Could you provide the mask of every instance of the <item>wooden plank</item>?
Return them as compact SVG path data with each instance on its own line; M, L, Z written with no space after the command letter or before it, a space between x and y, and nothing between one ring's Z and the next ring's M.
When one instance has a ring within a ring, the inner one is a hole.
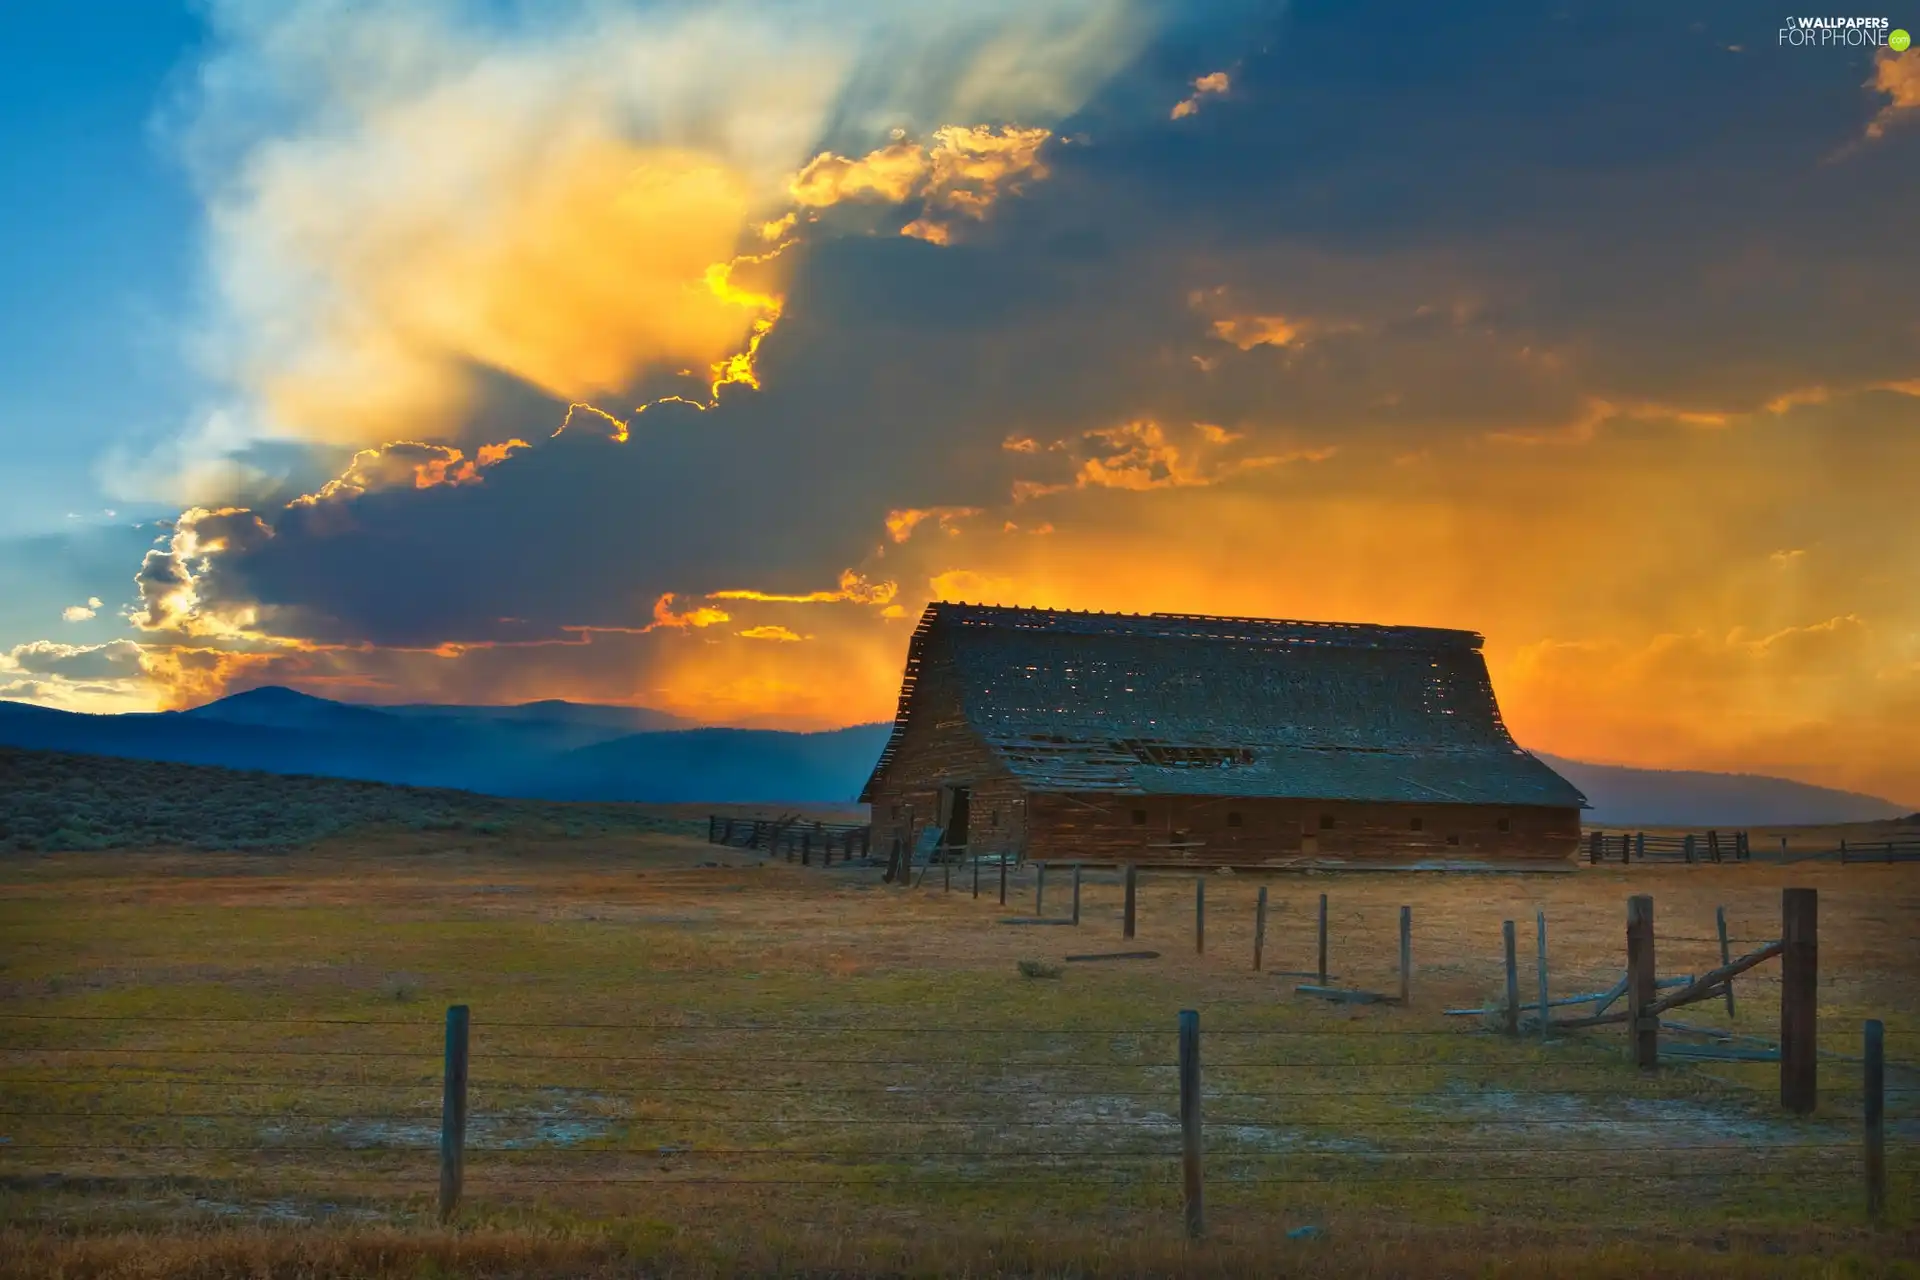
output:
M1253 967L1256 972L1262 969L1268 905L1268 888L1264 885L1259 888L1256 903L1253 955Z
M1716 907L1716 926L1722 967L1731 964L1730 944L1724 904ZM1726 983L1725 1000L1726 1010L1730 1019L1736 1016L1736 1008L1732 982L1730 977Z
M1654 1016L1678 1006L1692 1003L1721 994L1721 987L1727 980L1781 954L1784 944L1776 941L1707 973L1700 975L1670 994L1652 1001L1646 1010Z
M1160 953L1156 951L1128 951L1130 952L1097 953L1078 955L1069 955L1063 958L1069 962L1092 962L1112 960L1147 960L1160 958Z
M1137 868L1130 863L1125 870L1123 920L1123 938L1131 940L1135 937L1136 927Z
M1782 1053L1780 1083L1781 1106L1794 1114L1811 1114L1817 1105L1817 1008L1818 996L1817 891L1810 888L1785 888L1782 899L1782 972L1780 1041Z
M1628 1016L1634 1063L1642 1069L1655 1069L1658 1062L1658 1020L1652 1007L1656 994L1655 946L1653 900L1650 895L1634 895L1629 899L1627 928Z
M1324 985L1328 974L1328 895L1322 892L1319 896L1317 923L1317 973L1319 981Z
M469 1006L456 1004L446 1011L443 1082L443 1108L440 1152L439 1219L442 1224L449 1223L463 1194L464 1150L468 1114Z
M1505 977L1503 1015L1503 1028L1508 1035L1518 1035L1518 993L1515 925L1512 920L1503 921L1502 930Z
M1205 954L1205 876L1198 876L1195 881L1195 942L1196 954Z
M1191 1239L1201 1238L1204 1228L1203 1193L1203 1138L1199 1016L1196 1010L1182 1010L1179 1015L1179 1080L1184 1204L1186 1234Z
M1542 1039L1546 1039L1550 1033L1548 953L1546 916L1541 909L1537 912L1536 927L1536 970L1537 974L1539 1031Z

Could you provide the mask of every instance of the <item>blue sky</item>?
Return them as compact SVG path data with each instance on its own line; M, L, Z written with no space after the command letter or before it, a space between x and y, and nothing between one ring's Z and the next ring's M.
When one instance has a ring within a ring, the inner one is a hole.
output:
M208 0L207 6L9 6L0 17L0 432L0 696L97 711L181 705L267 682L371 701L567 698L652 705L704 722L822 726L888 715L910 620L928 599L1436 624L1481 630L1507 717L1529 745L1590 760L1754 770L1920 797L1920 525L1900 479L1920 468L1920 341L1908 264L1920 183L1920 52L1778 46L1778 15L1735 3L1364 4L1131 0L833 0L551 4Z
M102 493L94 464L110 447L178 428L196 390L184 367L180 325L193 313L198 208L185 173L156 135L152 122L171 82L203 34L199 21L181 4L81 2L72 4L0 6L0 226L8 250L0 259L0 426L9 455L0 536L63 533L71 511L90 523L104 519L102 508L141 509Z

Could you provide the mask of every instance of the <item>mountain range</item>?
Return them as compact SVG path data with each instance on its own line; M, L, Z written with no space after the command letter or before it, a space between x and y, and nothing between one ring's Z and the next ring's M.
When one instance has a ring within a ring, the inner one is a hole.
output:
M880 722L815 733L704 727L655 709L549 701L507 706L416 704L377 707L339 702L273 686L235 694L187 711L92 716L0 700L0 745L431 786L534 799L655 802L844 803L858 795L891 727ZM1754 826L1868 821L1905 815L1910 809L1876 797L1771 777L1598 765L1541 754L1541 758L1589 797L1589 824L1654 826Z

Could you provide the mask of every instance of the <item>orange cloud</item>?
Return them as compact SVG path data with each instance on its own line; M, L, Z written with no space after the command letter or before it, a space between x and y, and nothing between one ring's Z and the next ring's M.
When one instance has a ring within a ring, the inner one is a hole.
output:
M1139 490L1210 485L1243 473L1299 461L1322 461L1334 455L1331 447L1231 459L1217 458L1213 448L1242 438L1214 424L1194 424L1201 443L1191 446L1174 443L1159 423L1143 420L1085 432L1083 438L1098 444L1102 451L1083 459L1075 475L1075 487Z
M1920 57L1895 52L1882 47L1875 55L1873 75L1865 86L1887 97L1888 101L1866 128L1866 135L1870 140L1883 137L1889 128L1904 121L1920 110Z
M699 606L683 611L676 611L674 607L675 593L665 593L656 600L652 612L653 621L645 630L652 630L656 628L699 629L731 621L731 616L721 609L705 606Z
M783 626L777 625L759 625L734 633L741 637L752 640L764 640L782 642L799 642L806 638Z
M934 130L930 145L898 139L857 159L824 152L814 158L789 182L789 194L801 205L818 208L870 198L897 205L917 198L924 212L904 227L901 233L937 244L950 243L956 218L982 220L997 200L1020 191L1026 182L1045 179L1050 174L1039 153L1052 134L1045 128L971 126L951 125Z
M772 593L749 589L730 589L708 593L707 599L784 603L823 603L846 602L883 605L889 603L897 593L897 584L891 581L872 583L863 575L849 569L840 574L838 589L796 594Z
M957 520L981 514L981 508L962 506L898 509L890 511L884 520L891 540L896 544L906 542L920 524L930 519L936 520L939 526L949 532L957 532Z
M1211 95L1225 95L1230 89L1230 77L1227 71L1217 71L1199 77L1192 82L1193 93L1173 106L1170 118L1178 120L1195 114L1204 98Z

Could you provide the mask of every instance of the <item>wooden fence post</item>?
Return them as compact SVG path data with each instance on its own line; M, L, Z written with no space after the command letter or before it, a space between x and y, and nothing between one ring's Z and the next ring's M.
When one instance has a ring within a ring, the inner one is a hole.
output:
M1598 865L1602 860L1602 835L1599 831L1595 831L1590 834L1589 845L1589 857L1590 865Z
M1865 1021L1863 1036L1863 1094L1866 1194L1867 1212L1870 1220L1878 1220L1884 1211L1885 1195L1884 1106L1884 1026L1879 1019Z
M1196 1010L1182 1010L1179 1015L1179 1074L1183 1177L1186 1235L1194 1240L1200 1238L1204 1228L1203 1193L1201 1084L1199 1016Z
M1684 836L1683 845L1684 862L1691 865L1695 862L1696 838L1695 834L1689 833Z
M1724 905L1716 906L1716 923L1721 959L1721 963L1723 967L1731 963L1730 942ZM1730 1019L1736 1015L1736 1005L1733 987L1733 981L1730 977L1725 983L1725 1006Z
M813 832L804 832L801 838L801 850L800 863L804 866L811 866Z
M1646 836L1644 832L1636 832L1634 839L1634 855L1642 861L1645 860L1646 847L1645 846Z
M1076 862L1073 866L1072 889L1072 922L1075 926L1079 925L1081 916L1081 893L1082 871L1081 864Z
M1658 1061L1658 1017L1646 1012L1656 998L1656 968L1653 899L1650 895L1635 895L1629 899L1627 928L1628 1014L1629 1033L1636 1065L1646 1069L1656 1068Z
M1257 896L1253 951L1253 967L1256 972L1262 969L1268 902L1268 887L1263 885L1259 888Z
M1411 962L1411 905L1402 905L1399 917L1400 1001L1403 1006L1410 1002Z
M1205 954L1205 878L1203 874L1196 877L1195 914L1195 934L1196 954Z
M1130 939L1135 938L1136 924L1136 907L1137 875L1135 865L1129 864L1125 867L1124 886L1123 931L1123 938Z
M1510 920L1503 922L1502 931L1505 972L1505 998L1503 1012L1504 1029L1508 1035L1518 1035L1518 995L1515 923Z
M951 868L952 864L951 860L942 858L943 876L943 893L951 893Z
M1707 834L1708 858L1710 862L1717 864L1722 861L1719 837L1717 830L1710 829Z
M1550 1034L1548 949L1547 938L1547 924L1544 910L1538 910L1536 924L1536 961L1539 1013L1539 1034L1544 1041Z
M972 859L972 896L976 901L979 896L980 878L979 855L975 854Z
M716 835L717 837L718 822L717 815L711 814L710 813L708 823L707 844L717 843Z
M1318 983L1324 986L1328 979L1328 895L1322 892L1319 896L1317 919L1317 967Z
M1034 913L1036 917L1044 917L1044 894L1047 866L1045 862L1036 862L1036 881Z
M1632 836L1628 833L1622 832L1621 838L1622 866L1630 864L1632 851Z
M1003 906L1007 903L1008 864L1006 854L1003 849L999 859L999 904Z
M467 1115L467 1092L469 1049L469 1006L456 1004L447 1009L445 1031L442 1126L440 1148L439 1220L443 1225L451 1220L462 1194L464 1167L464 1149Z
M1780 1027L1781 1065L1781 1105L1787 1111L1806 1115L1815 1109L1817 1098L1817 1002L1818 998L1817 891L1809 888L1783 889L1781 1020Z

